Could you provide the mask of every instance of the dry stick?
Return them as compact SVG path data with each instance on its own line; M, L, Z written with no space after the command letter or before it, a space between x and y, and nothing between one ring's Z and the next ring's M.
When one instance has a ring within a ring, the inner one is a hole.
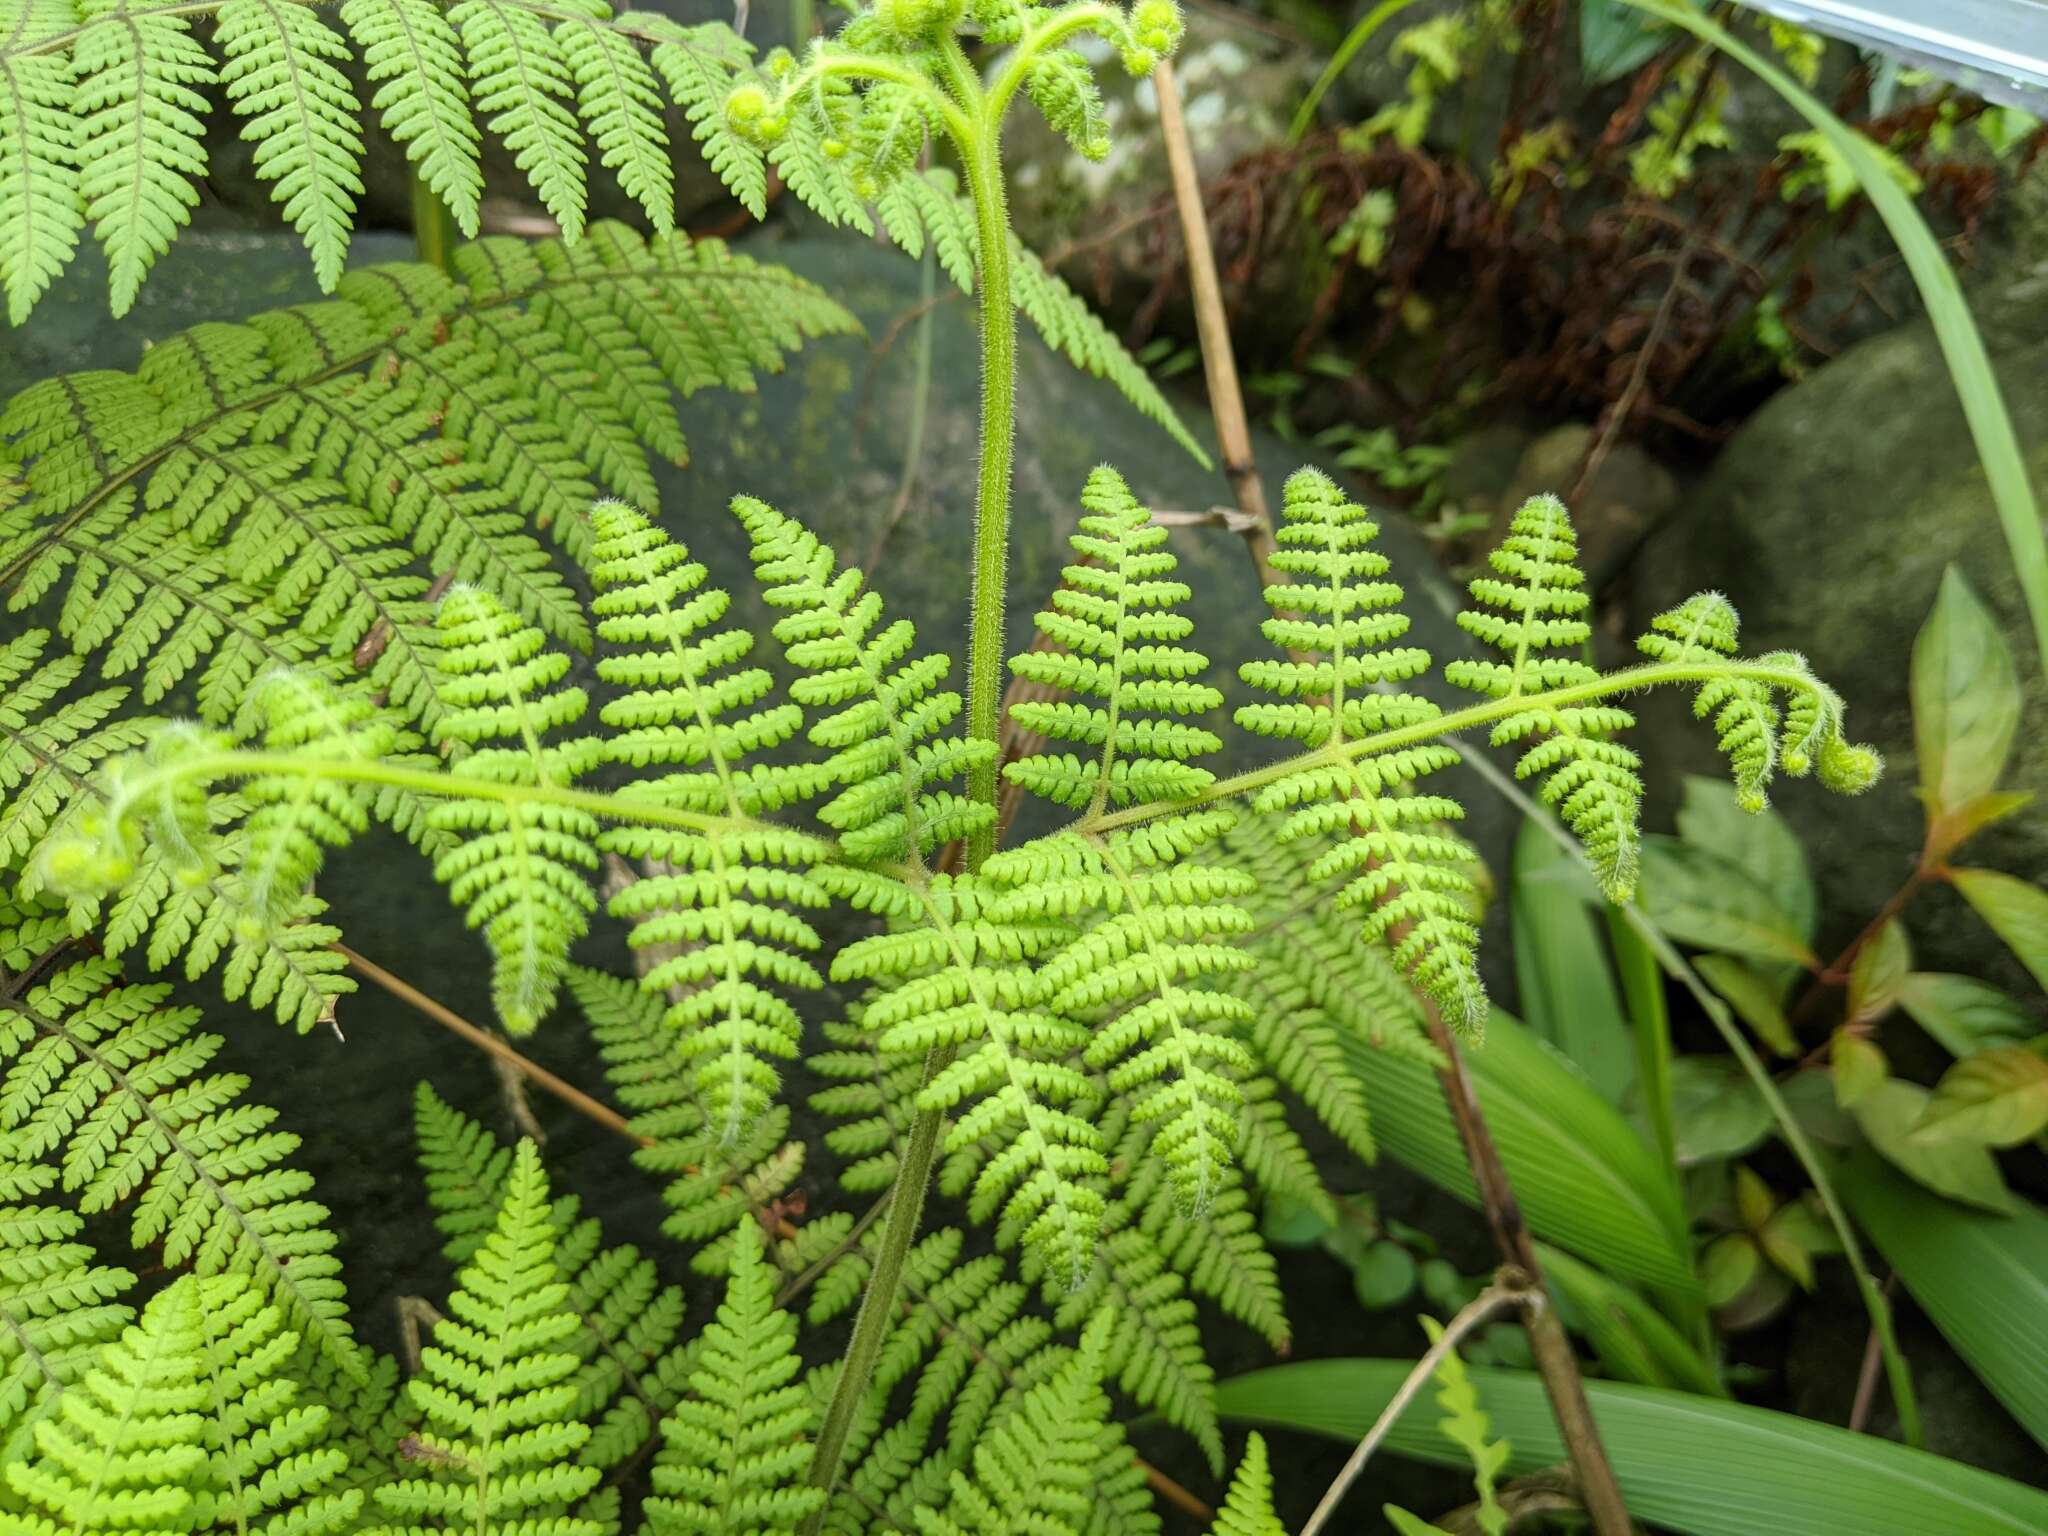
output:
M500 1060L583 1115L643 1147L654 1145L650 1139L632 1132L624 1116L522 1055L497 1036L474 1024L338 940L329 946L346 959L350 967L396 998Z
M1247 523L1239 530L1254 561L1262 587L1276 584L1270 561L1275 548L1269 511L1251 446L1249 428L1194 160L1172 65L1162 60L1153 73L1160 119L1188 260L1188 273L1208 390L1224 471Z
M1503 1262L1526 1276L1529 1297L1522 1311L1534 1358L1573 1468L1579 1495L1597 1536L1629 1536L1633 1526L1593 1419L1571 1344L1553 1309L1543 1304L1543 1272L1456 1043L1432 1002L1418 993L1431 1039L1446 1061L1439 1078ZM1265 586L1276 584L1268 563L1273 545L1269 516L1251 448L1248 427L1178 91L1169 65L1162 63L1154 74L1163 136L1184 231L1206 376L1226 470L1246 520L1258 520L1243 536Z
M1335 1514L1351 1486L1362 1473L1371 1456L1434 1375L1441 1364L1467 1334L1504 1307L1516 1304L1541 1307L1543 1297L1504 1277L1484 1290L1453 1317L1433 1344L1417 1362L1344 1465L1303 1528L1299 1536L1316 1536Z

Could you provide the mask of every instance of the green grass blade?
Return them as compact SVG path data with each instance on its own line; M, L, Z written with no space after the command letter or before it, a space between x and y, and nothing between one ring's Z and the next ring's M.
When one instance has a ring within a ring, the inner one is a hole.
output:
M1836 1182L1857 1219L1913 1297L2004 1406L2035 1439L2048 1447L2048 1211L2029 1203L2010 1216L1994 1216L1944 1200L1898 1174L1871 1150L1864 1147L1836 1164Z
M1290 126L1288 141L1290 145L1299 143L1311 125L1320 102L1348 66L1351 60L1384 23L1412 4L1415 0L1383 0L1359 20L1332 55L1323 71L1303 100Z
M1587 1396L1631 1513L1646 1524L1690 1536L1964 1536L2037 1536L2048 1527L2048 1492L1890 1441L1766 1409L1650 1387L1594 1380L1585 1382ZM1277 1367L1223 1381L1217 1388L1217 1409L1225 1418L1355 1440L1362 1436L1413 1366L1408 1360L1331 1359ZM1519 1474L1554 1465L1566 1455L1539 1380L1532 1372L1472 1368L1471 1373L1495 1432L1512 1443L1511 1469ZM1394 1452L1448 1465L1464 1465L1464 1454L1434 1427L1439 1411L1423 1394L1398 1421L1386 1442Z
M1982 463L2029 612L2039 653L2048 664L2048 545L2018 441L1988 356L1953 270L1910 196L1891 179L1867 141L1785 73L1685 0L1624 0L1629 5L1663 19L1721 50L1760 78L1835 146L1857 175L1863 189L1890 232L1926 306Z

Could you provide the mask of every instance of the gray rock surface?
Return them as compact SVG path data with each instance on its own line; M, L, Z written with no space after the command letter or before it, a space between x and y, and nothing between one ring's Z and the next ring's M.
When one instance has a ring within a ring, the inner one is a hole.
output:
M2047 697L2015 576L1978 457L1930 325L1918 322L1862 342L1769 402L1730 442L1699 489L1645 546L1630 572L1632 633L1657 612L1701 587L1725 590L1744 617L1746 650L1802 649L1847 698L1853 732L1887 752L1888 778L1863 801L1851 804L1793 783L1776 800L1806 840L1832 922L1823 939L1837 942L1864 922L1910 868L1920 843L1907 676L1911 647L1947 565L1954 562L2001 618L2030 705L2006 779L2011 788L2048 787ZM2031 266L2020 263L1971 297L2030 469L2036 497L2048 505L2048 261L2036 245ZM2031 992L2019 970L1958 899L1938 889L1915 904L1910 919L1924 966L1971 970ZM2048 809L2037 807L1981 835L1962 856L2036 880L2048 878ZM1653 767L1671 766L1681 755L1657 749L1677 727L1678 709L1661 700L1650 713Z

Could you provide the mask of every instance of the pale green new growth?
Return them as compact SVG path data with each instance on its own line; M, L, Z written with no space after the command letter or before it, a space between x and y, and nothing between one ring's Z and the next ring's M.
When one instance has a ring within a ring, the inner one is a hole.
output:
M348 1458L330 1439L328 1409L305 1401L287 1372L298 1338L283 1328L280 1314L237 1274L203 1280L185 1276L152 1299L139 1320L99 1347L93 1368L34 1429L34 1454L6 1465L6 1483L27 1512L0 1520L19 1531L62 1529L88 1536L132 1530L266 1529L322 1536L354 1530L363 1494L337 1485Z
M1210 1529L1210 1536L1286 1536L1286 1529L1274 1511L1272 1479L1264 1439L1254 1432L1247 1439L1245 1453L1233 1477L1226 1499Z
M373 1527L378 1536L446 1532L448 1536L510 1536L542 1528L557 1536L602 1536L604 1525L571 1509L597 1486L603 1472L576 1459L592 1432L588 1424L572 1417L578 1359L567 1347L578 1326L557 1267L546 1180L531 1142L523 1142L514 1158L493 1230L465 1267L408 1391L423 1420L405 1455L403 1473L376 1489L376 1506L387 1522Z
M1392 687L1427 672L1429 653L1397 643L1409 629L1399 584L1385 579L1389 562L1370 547L1378 528L1321 473L1304 469L1289 478L1273 566L1295 579L1264 591L1274 615L1262 625L1269 640L1292 653L1289 660L1248 663L1239 670L1245 681L1285 701L1247 706L1236 712L1239 724L1255 732L1292 738L1312 749L1339 749L1362 740L1363 751L1340 759L1312 752L1305 767L1260 790L1252 802L1260 812L1287 811L1276 832L1282 840L1341 835L1308 872L1313 881L1345 875L1337 906L1361 909L1366 940L1387 939L1399 964L1461 1030L1478 1031L1487 1005L1476 967L1478 903L1470 849L1441 826L1463 815L1455 800L1410 791L1420 780L1457 760L1450 748L1425 740L1384 752L1372 750L1373 736L1435 721L1441 712L1430 700Z
M1454 661L1443 670L1447 681L1510 702L1597 681L1600 673L1581 656L1593 633L1584 616L1590 605L1576 561L1576 542L1565 505L1554 496L1536 496L1518 510L1503 545L1489 557L1495 576L1473 579L1470 594L1482 607L1459 613L1458 625L1504 654L1506 662ZM1584 844L1609 899L1623 903L1633 894L1638 864L1638 818L1642 791L1637 754L1609 738L1635 725L1632 713L1606 702L1558 706L1538 702L1508 715L1493 726L1490 740L1497 746L1535 739L1516 764L1517 778L1541 777L1541 800L1554 808Z
M649 1531L658 1536L785 1536L823 1503L823 1491L803 1484L812 1450L804 1435L811 1415L806 1393L797 1378L802 1365L794 1349L796 1321L774 1304L774 1271L764 1262L759 1224L749 1218L741 1224L733 1247L729 1285L716 1319L705 1328L690 1381L692 1392L661 1426L666 1444L653 1469L654 1495L645 1506Z
M572 944L583 935L596 901L588 876L597 866L598 821L586 810L530 800L453 800L443 802L429 813L428 826L458 839L436 863L435 874L474 926L482 928L494 957L494 1002L509 1031L527 1034L551 1008ZM444 742L469 748L452 759L463 773L482 782L520 787L567 788L591 770L597 759L596 744L584 738L552 739L581 720L588 702L581 688L560 686L570 660L479 588L455 588L442 600L438 689L444 710L438 733Z

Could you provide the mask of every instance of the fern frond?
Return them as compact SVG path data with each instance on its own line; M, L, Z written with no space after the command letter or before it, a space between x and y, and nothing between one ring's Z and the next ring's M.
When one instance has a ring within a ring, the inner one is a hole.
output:
M654 1495L646 1503L647 1528L656 1536L723 1536L727 1533L792 1533L824 1501L824 1490L806 1484L812 1451L806 1437L812 1410L797 1377L802 1364L795 1350L796 1321L774 1303L774 1270L763 1258L760 1226L750 1218L737 1228L725 1301L704 1332L689 1396L661 1423L666 1444L653 1470Z
M1348 876L1335 904L1342 908L1363 907L1366 940L1388 940L1397 962L1461 1030L1476 1031L1483 1024L1486 997L1476 968L1476 894L1465 845L1440 829L1463 814L1455 800L1407 791L1421 779L1457 760L1450 748L1428 744L1361 756L1317 758L1256 794L1252 803L1259 812L1289 811L1275 833L1282 840L1342 834L1310 870L1312 880ZM1291 659L1248 663L1239 670L1244 681L1285 701L1245 706L1235 716L1244 728L1322 748L1438 718L1438 706L1418 695L1393 691L1393 687L1428 670L1428 652L1395 644L1408 630L1399 584L1385 579L1389 562L1370 547L1378 527L1323 474L1307 468L1289 477L1273 567L1297 579L1264 589L1273 614L1262 630Z
M1751 812L1761 812L1768 803L1767 790L1780 757L1780 712L1767 687L1747 679L1718 679L1702 684L1694 699L1694 716L1714 721L1720 749L1728 758L1740 805ZM1697 594L1679 606L1653 618L1650 630L1637 640L1638 651L1657 660L1682 663L1721 660L1738 654L1739 618L1733 606L1718 592Z
M722 1273L728 1260L723 1246L743 1215L765 1208L791 1190L803 1171L804 1143L787 1139L789 1112L775 1105L746 1128L735 1144L723 1141L721 1121L707 1110L694 1073L678 1057L664 1020L665 1002L630 980L571 965L567 985L587 1019L618 1101L634 1114L629 1127L651 1143L634 1154L637 1165L668 1180L663 1193L671 1213L662 1225L665 1235L686 1245L712 1244L693 1257L694 1269Z
M530 1033L553 1005L571 946L586 933L589 913L597 906L589 875L598 866L598 820L587 811L538 801L450 799L431 809L429 825L461 838L436 864L435 874L473 927L482 928L494 958L493 996L498 1015L513 1034ZM570 785L594 765L595 753L587 739L550 746L547 737L581 720L588 700L579 687L557 687L569 670L568 658L481 589L456 587L444 597L441 613L440 695L446 712L439 726L444 740L470 748L459 760L464 774L504 785Z
M242 1276L183 1277L150 1301L139 1321L100 1349L93 1370L35 1430L36 1455L7 1465L7 1484L37 1517L24 1527L108 1533L143 1526L164 1530L257 1527L323 1536L352 1529L363 1498L359 1491L334 1486L346 1469L346 1454L327 1442L329 1414L317 1404L299 1402L299 1386L284 1372L297 1340Z
M10 1202L0 1210L0 1464L12 1464L26 1457L35 1426L56 1411L65 1393L81 1382L101 1347L117 1336L134 1315L118 1298L136 1283L129 1270L96 1263L94 1249L78 1240L85 1224L75 1212L25 1202L42 1194L55 1179L54 1171L40 1164L0 1161L0 1197Z
M953 1471L944 1505L917 1509L917 1528L925 1536L998 1536L1022 1527L1050 1536L1083 1536L1093 1528L1101 1504L1150 1512L1142 1477L1110 1413L1099 1379L1117 1317L1108 1310L1095 1313L1079 1347L1051 1377L1026 1391L1012 1413L993 1424L973 1450L972 1472Z
M1083 516L1070 542L1080 561L1063 569L1063 584L1033 620L1040 633L1063 649L1022 652L1011 660L1011 672L1030 683L1102 701L1084 705L1023 701L1012 708L1011 719L1033 733L1090 747L1094 763L1042 754L1023 757L1004 770L1010 781L1070 808L1192 797L1214 780L1212 774L1189 761L1221 749L1214 732L1183 722L1221 707L1222 694L1198 680L1208 669L1207 658L1179 644L1193 632L1193 622L1176 611L1190 599L1188 587L1173 577L1178 563L1166 546L1166 530L1155 525L1115 470L1105 465L1092 471L1082 495Z
M466 1265L408 1391L423 1420L401 1476L376 1489L376 1505L388 1522L374 1527L379 1536L441 1532L454 1536L508 1536L545 1529L552 1536L604 1536L602 1523L571 1511L602 1480L602 1471L577 1459L592 1431L573 1416L577 1358L565 1347L578 1328L558 1269L546 1178L532 1143L523 1141L515 1154L494 1228Z
M600 642L599 677L627 690L603 707L606 755L623 765L680 770L633 783L629 795L751 824L745 833L612 829L598 840L604 850L658 862L658 870L613 898L611 913L634 921L633 947L674 946L669 958L644 972L641 984L652 993L677 993L667 1017L683 1056L696 1063L698 1086L728 1145L772 1102L779 1081L767 1058L790 1059L797 1055L802 1022L792 1006L766 984L815 990L824 980L802 954L822 944L799 910L826 905L827 893L805 870L824 854L823 844L752 819L823 787L826 779L797 765L749 764L746 759L784 744L802 727L797 704L760 704L774 691L770 673L747 662L754 638L743 630L717 628L730 603L724 591L703 588L705 569L633 509L602 502L591 512L595 533L592 570Z
M1275 1513L1273 1483L1264 1439L1255 1432L1248 1436L1245 1451L1233 1476L1226 1498L1210 1528L1209 1536L1286 1536L1286 1528Z
M403 146L420 179L445 206L464 235L475 239L483 187L479 135L470 111L459 42L441 7L430 0L344 0L339 13L361 52L365 75L377 89L370 102L390 139Z
M1506 662L1455 661L1444 667L1445 680L1501 700L1532 696L1530 707L1501 719L1491 734L1495 746L1535 739L1516 764L1517 778L1542 777L1541 794L1585 845L1604 891L1618 903L1631 898L1639 861L1641 784L1638 755L1610 738L1635 724L1633 714L1609 702L1561 706L1547 703L1540 694L1597 681L1598 671L1578 655L1591 640L1591 628L1583 616L1590 605L1568 511L1555 496L1536 496L1523 503L1502 545L1488 557L1495 575L1475 578L1469 588L1476 604L1457 615L1459 626L1507 656Z
M961 713L960 695L940 687L951 665L943 655L910 658L916 632L908 620L884 622L882 598L805 527L763 503L744 497L734 500L733 511L747 530L764 601L783 612L772 628L790 661L802 673L789 689L797 705L826 712L809 726L808 740L833 754L823 770L840 789L816 814L839 834L842 852L860 861L885 862L919 855L992 824L994 808L969 802L956 792L934 788L993 758L993 743L968 740L948 731Z
M586 0L586 7L568 4L569 17L556 24L553 37L575 82L578 112L603 165L614 173L622 189L642 207L657 234L667 234L674 228L673 179L666 134L661 119L664 106L653 74L635 42L607 24L611 9L597 0Z
M113 962L98 956L65 967L0 1008L0 1058L9 1064L0 1086L0 1124L18 1157L54 1159L81 1212L89 1215L131 1204L128 1225L137 1247L161 1247L166 1264L191 1267L200 1277L238 1273L283 1314L286 1324L343 1375L361 1379L369 1366L350 1332L327 1210L311 1198L312 1178L286 1161L300 1146L297 1136L274 1128L275 1112L242 1099L249 1081L239 1074L206 1070L223 1043L218 1036L196 1032L197 1010L166 1007L169 987L123 985Z
M593 1426L590 1438L578 1452L579 1463L609 1471L626 1464L651 1442L657 1422L684 1394L690 1345L679 1343L684 1306L680 1290L660 1283L654 1264L629 1245L606 1247L595 1219L578 1219L574 1196L555 1201L550 1213L557 1244L554 1263L569 1287L566 1304L579 1326L563 1347L577 1357L571 1418ZM495 1226L515 1155L475 1121L448 1106L423 1082L415 1091L415 1124L421 1163L446 1256L459 1264L470 1262Z
M968 1202L977 1222L1000 1217L997 1242L1034 1248L1061 1284L1078 1284L1092 1264L1104 1201L1089 1181L1107 1169L1099 1133L1085 1112L1089 1080L1067 1060L1087 1043L1087 1030L1051 1009L1046 977L1033 963L1066 937L1060 923L1007 920L991 913L983 888L974 879L942 876L889 892L907 926L850 944L834 959L833 978L874 982L861 1022L885 1052L941 1053L941 1067L919 1093L919 1108L954 1114L942 1144L948 1152L974 1147L995 1136L1005 1144L979 1168Z
M207 160L202 134L209 101L195 87L211 86L216 78L212 63L183 18L167 11L130 10L119 0L81 0L85 23L71 52L72 74L79 84L71 107L75 117L73 161L78 168L78 192L108 260L111 315L126 315L148 268L169 246L199 200L194 183L205 175Z
M36 53L25 50L59 36L78 21L72 0L17 0L0 41L0 195L0 287L7 299L9 325L21 326L39 296L72 259L84 217L71 113L76 85L71 55L60 51Z
M1095 1316L1115 1316L1118 1324L1104 1339L1099 1367L1103 1379L1116 1381L1127 1395L1187 1433L1198 1444L1213 1471L1223 1467L1222 1436L1214 1400L1214 1372L1205 1355L1195 1306L1183 1281L1147 1232L1128 1224L1131 1208L1119 1201L1106 1209L1100 1257L1079 1288L1053 1290L1056 1324L1067 1331L1082 1327Z
M759 146L733 131L724 110L746 56L746 48L722 23L683 29L675 39L657 42L649 57L685 116L705 161L733 195L757 220L766 216L766 159Z
M321 20L308 0L227 0L217 13L215 38L225 58L218 77L235 112L245 120L242 137L255 145L254 170L259 179L274 182L273 197L307 244L321 288L331 290L341 276L353 222L354 200L364 190L357 170L363 149L355 119L360 106L336 61L350 59L348 44Z
M494 0L464 0L449 12L449 21L461 37L469 68L471 97L478 113L489 114L486 126L500 138L567 239L574 241L582 235L586 202L583 148L574 113L575 81L558 45L541 19L523 7Z

